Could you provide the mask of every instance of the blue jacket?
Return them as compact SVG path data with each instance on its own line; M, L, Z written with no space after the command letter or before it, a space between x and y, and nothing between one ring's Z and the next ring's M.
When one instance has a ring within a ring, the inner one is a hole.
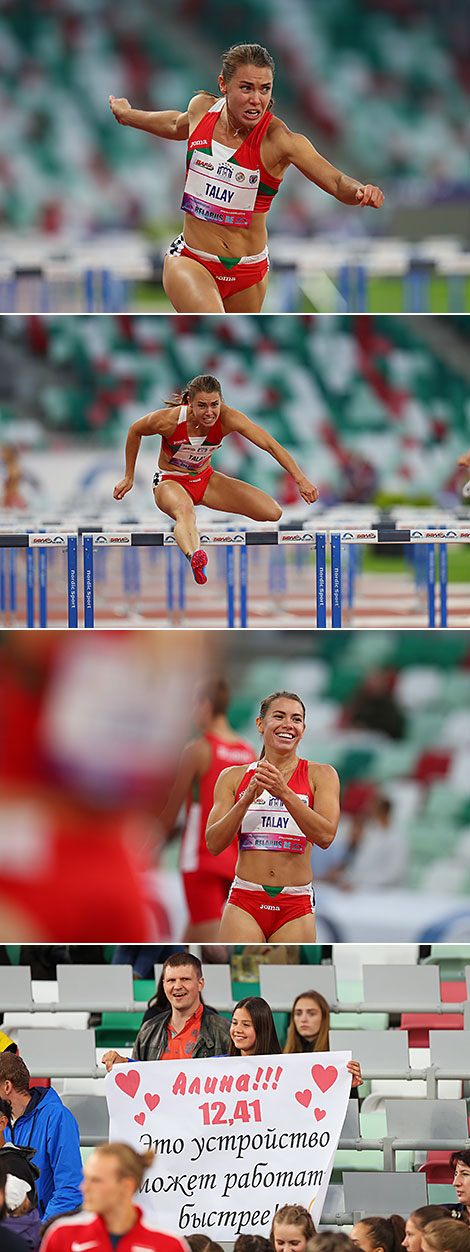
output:
M80 1185L83 1175L79 1139L79 1128L75 1117L62 1103L54 1089L32 1087L30 1101L23 1115L15 1121L11 1133L7 1127L4 1133L5 1141L10 1140L20 1146L28 1146L35 1149L34 1163L41 1171L37 1184L39 1210L43 1221L59 1214L76 1210L83 1203Z

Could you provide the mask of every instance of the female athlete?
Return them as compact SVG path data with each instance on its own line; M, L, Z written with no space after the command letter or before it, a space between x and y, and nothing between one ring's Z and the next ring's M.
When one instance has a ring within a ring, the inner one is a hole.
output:
M110 107L118 122L164 138L188 142L186 179L181 207L185 211L184 232L169 247L164 263L163 286L170 301L177 312L260 312L265 297L269 264L267 246L266 215L290 164L294 165L305 177L345 205L380 208L385 198L379 187L357 181L336 169L313 148L306 136L292 133L282 120L274 116L272 95L275 64L267 49L257 44L234 45L223 57L219 81L220 97L201 90L192 98L186 111L149 112L133 109L126 98L109 97Z
M256 724L264 745L260 760L248 767L238 766L223 771L215 787L213 808L208 821L206 840L210 852L216 857L238 836L239 852L236 874L222 919L219 937L222 942L312 942L316 939L313 893L310 862L312 845L327 848L334 839L340 815L338 774L331 766L298 759L297 750L305 730L305 706L296 694L280 691L262 701Z
M132 424L129 430L125 449L126 467L125 477L114 487L114 498L120 501L133 485L135 465L142 435L161 435L162 442L157 471L153 480L155 503L160 510L175 520L174 538L190 563L196 582L206 583L207 554L200 548L194 505L201 503L208 508L241 514L257 521L279 521L282 511L276 501L260 489L215 471L211 468L211 457L219 448L225 435L235 432L241 434L253 444L267 451L294 478L301 496L308 504L318 500L318 492L302 472L290 454L270 435L242 413L230 408L223 402L220 382L211 375L202 375L193 379L179 396L169 403L168 407L149 414Z

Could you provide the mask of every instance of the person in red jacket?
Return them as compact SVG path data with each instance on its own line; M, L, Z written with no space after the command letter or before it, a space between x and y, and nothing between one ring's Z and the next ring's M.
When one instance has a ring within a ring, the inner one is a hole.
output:
M249 764L254 758L253 747L231 728L227 716L231 690L225 680L216 678L201 682L196 690L194 722L201 735L188 743L182 755L172 790L160 820L164 832L168 837L173 827L182 804L186 801L186 818L180 851L179 862L189 914L189 922L184 938L187 942L207 942L216 939L225 901L235 872L237 850L233 844L215 859L209 853L205 839L207 820L212 807L215 784L222 770L235 765Z
M99 1145L90 1155L85 1163L83 1191L85 1211L71 1217L57 1220L47 1231L41 1246L41 1252L69 1252L78 1247L93 1248L98 1252L109 1252L117 1247L122 1252L190 1252L183 1238L162 1232L133 1202L134 1193L140 1188L145 1172L151 1164L155 1155L152 1150L139 1154L126 1144L116 1142Z
M109 97L111 110L120 124L147 131L161 138L187 142L187 171L181 207L185 214L184 233L172 242L164 259L163 286L176 312L260 312L265 297L269 264L266 225L267 213L290 164L310 181L347 206L381 208L385 198L379 187L365 184L340 172L319 154L304 135L292 133L283 121L273 114L274 60L266 48L257 44L234 45L224 54L218 83L220 96L199 90L183 113L178 110L151 112L134 109L126 98Z

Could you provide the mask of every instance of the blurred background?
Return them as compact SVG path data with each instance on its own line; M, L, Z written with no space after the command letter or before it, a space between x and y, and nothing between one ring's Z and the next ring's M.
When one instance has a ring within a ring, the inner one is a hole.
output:
M297 692L308 708L301 755L335 765L341 780L342 814L336 839L328 851L313 849L312 868L316 892L319 942L470 942L470 644L468 632L343 631L332 633L274 630L239 632L114 631L88 634L5 632L0 636L0 941L107 942L113 935L126 942L182 940L188 920L178 860L182 813L169 842L163 844L158 818L168 795L184 742L197 733L192 725L194 692L200 678L225 676L232 690L229 714L232 727L251 743L257 743L255 722L261 698L281 688Z
M470 309L468 125L469 33L465 0L317 0L295 0L287 7L278 0L243 0L230 10L210 0L161 0L157 16L150 0L137 0L131 7L105 0L26 0L22 7L5 0L0 11L0 96L4 123L1 136L0 261L2 308L168 308L160 283L162 257L169 242L180 229L185 148L118 125L109 112L108 95L127 96L135 108L185 110L192 93L201 88L216 92L221 53L234 42L258 42L268 47L277 62L275 89L276 111L294 131L304 132L323 155L352 176L381 184L386 194L385 207L377 214L354 212L326 196L291 167L269 216L272 261L267 310L371 308L376 311Z

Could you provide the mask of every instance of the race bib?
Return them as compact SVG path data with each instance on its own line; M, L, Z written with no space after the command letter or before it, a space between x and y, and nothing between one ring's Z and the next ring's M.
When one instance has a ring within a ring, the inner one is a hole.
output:
M212 454L218 450L221 445L215 445L195 446L189 443L184 443L170 457L170 464L176 468L186 472L196 474L209 466L211 461Z
M296 853L304 853L308 839L300 831L294 819L279 799L264 791L260 797L254 801L243 818L239 843L240 851L280 851ZM308 806L309 800L308 795L301 794L297 797Z
M200 153L196 149L192 154L187 173L181 208L199 218L216 223L241 227L248 227L251 221L260 179L260 171L222 162L212 156Z

